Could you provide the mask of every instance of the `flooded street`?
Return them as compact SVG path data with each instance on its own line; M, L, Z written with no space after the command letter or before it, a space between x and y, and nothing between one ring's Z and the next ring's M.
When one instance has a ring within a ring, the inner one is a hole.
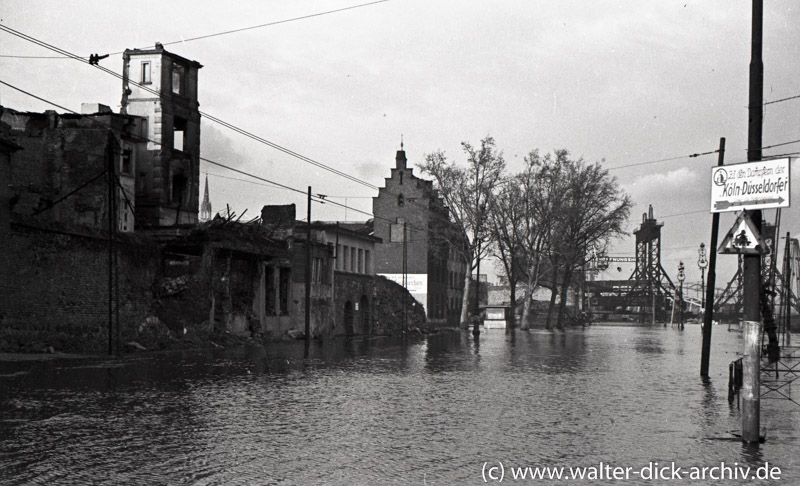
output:
M701 328L694 324L682 332L671 328L600 326L562 332L484 332L477 343L470 334L446 333L408 340L384 338L305 344L292 342L245 349L137 355L118 360L104 358L0 363L0 483L16 484L483 484L486 466L521 467L573 467L606 464L639 470L654 461L683 468L740 464L754 469L764 463L781 468L781 480L759 484L800 484L800 408L785 400L762 400L762 424L766 424L769 440L759 447L745 446L730 433L740 433L740 410L727 401L728 363L737 357L741 336L720 326L714 328L710 380L705 384L699 376ZM623 484L647 483L633 476ZM607 480L583 481L579 484L607 484Z

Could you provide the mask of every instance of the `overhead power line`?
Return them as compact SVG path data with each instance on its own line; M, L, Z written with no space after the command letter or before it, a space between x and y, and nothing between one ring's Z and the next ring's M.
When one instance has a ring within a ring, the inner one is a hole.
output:
M162 45L170 45L179 44L241 32L303 20L351 10L374 5L387 2L392 0L376 0L376 1L320 12L261 24L247 27L234 29L225 31L162 43ZM16 55L0 55L0 57L7 58L38 59L62 59L72 57L67 55L57 56L38 56ZM110 53L110 55L122 54L124 51Z
M380 190L381 188L368 182L303 155L281 146L203 111L197 110L201 115L210 120L245 136L289 155L310 164L344 178L360 184L374 190ZM73 53L11 28L0 24L0 29L28 41L69 57L75 60L92 66L120 80L125 80L123 76L97 63ZM128 78L127 82L160 98L166 98L163 94L145 85L136 82ZM440 214L417 202L410 202L428 212L436 218L441 218ZM353 208L353 211L360 212L371 216L373 215ZM169 98L174 102L182 102L182 100ZM332 203L333 205L347 207L341 204ZM208 162L214 164L216 162Z
M229 129L300 160L344 178L375 190L380 189L375 185L296 152L248 131L208 113L198 110L202 116ZM165 98L163 94L143 84L135 82L128 77L127 81L124 76L114 71L75 54L1 24L0 29L28 41L67 56L82 63L90 65L108 74L161 98Z
M620 166L610 167L608 169L609 171L614 170L645 165L653 164L670 161L692 158L713 154L718 152L718 150L713 150L715 151L711 151L680 156L661 159L643 162L633 163Z
M764 106L768 105L783 102L800 98L800 95L795 95L797 96L793 96L776 100L770 101L763 103Z
M272 185L281 188L289 190L305 196L307 195L307 191L289 186L242 170L231 167L225 164L202 157L198 158L205 162ZM329 204L369 216L375 219L380 219L393 224L397 222L387 218L377 217L371 213L340 203L328 199L323 195L312 196L312 201L321 204ZM11 84L0 79L0 84L4 85L40 101L70 113L80 115L78 111L73 110L44 98ZM111 125L103 122L94 118L90 118L91 122L112 130L117 130ZM88 181L81 186L63 198L65 198L81 189L105 173L103 173ZM428 234L428 230L414 227L413 226L408 229L413 232ZM153 143L157 145L161 145L159 142L148 138L141 138L145 141Z

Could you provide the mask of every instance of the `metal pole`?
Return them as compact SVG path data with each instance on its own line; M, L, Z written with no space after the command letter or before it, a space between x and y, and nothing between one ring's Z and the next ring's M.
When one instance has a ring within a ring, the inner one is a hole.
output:
M306 246L306 261L305 284L305 338L306 342L310 342L311 334L311 278L312 274L311 261L311 192L312 188L308 185L307 208L307 223Z
M705 307L705 267L701 269L701 306L704 310Z
M742 403L742 438L744 442L755 443L759 442L760 420L760 362L762 325L760 311L761 272L761 255L753 255L745 254L743 268L743 313L744 341ZM763 22L763 0L752 0L752 34L750 76L748 148L748 161L756 161L761 159L763 102L763 73L762 50ZM760 232L762 216L760 210L748 211L756 229Z
M705 290L704 320L703 331L700 374L703 377L709 377L709 367L712 332L715 281L716 277L716 264L718 237L719 221L720 216L719 213L713 213L712 218L712 225L709 252L708 279ZM718 167L724 166L725 144L726 139L723 136L720 140L718 154Z

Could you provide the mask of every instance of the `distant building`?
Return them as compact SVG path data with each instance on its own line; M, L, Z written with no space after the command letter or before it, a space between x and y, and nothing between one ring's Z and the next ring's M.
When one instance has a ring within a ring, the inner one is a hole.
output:
M200 214L199 221L204 222L210 220L212 216L212 206L210 202L209 196L208 179L207 173L206 175L204 194L203 200L200 207Z
M449 211L431 182L417 177L407 165L406 153L402 148L396 154L396 164L377 197L373 198L374 235L384 242L376 247L374 261L375 273L402 284L405 275L409 291L425 308L428 319L435 323L458 324L464 277L467 270L463 257L457 250L459 233L449 218Z
M144 226L165 226L196 223L198 219L199 193L200 119L198 96L198 71L203 65L166 51L160 43L156 43L154 49L139 49L125 50L123 56L123 91L121 113L143 117L146 121L146 131L149 141L137 167L136 188L137 224Z

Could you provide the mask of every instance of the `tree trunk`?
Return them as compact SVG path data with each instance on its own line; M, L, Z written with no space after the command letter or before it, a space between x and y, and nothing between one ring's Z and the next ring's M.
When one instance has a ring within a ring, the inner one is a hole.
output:
M527 288L524 293L523 311L521 320L520 329L523 330L529 330L530 311L532 295L533 295L532 290L530 279L529 279Z
M558 290L557 282L558 280L558 269L557 265L554 265L553 270L553 275L551 287L551 296L548 308L546 323L546 329L550 330L552 328L551 324L552 314L555 306L555 302Z
M516 281L509 280L510 290L510 298L511 310L509 318L509 324L512 329L516 327Z
M469 265L466 267L469 269L465 274L464 288L464 292L462 298L462 304L460 318L460 325L462 329L469 329L469 314L468 312L470 299L469 298L471 278L471 269Z
M561 296L560 300L557 324L560 330L564 328L564 317L567 303L568 299L569 287L571 281L571 277L572 273L569 271L565 271L561 288Z

